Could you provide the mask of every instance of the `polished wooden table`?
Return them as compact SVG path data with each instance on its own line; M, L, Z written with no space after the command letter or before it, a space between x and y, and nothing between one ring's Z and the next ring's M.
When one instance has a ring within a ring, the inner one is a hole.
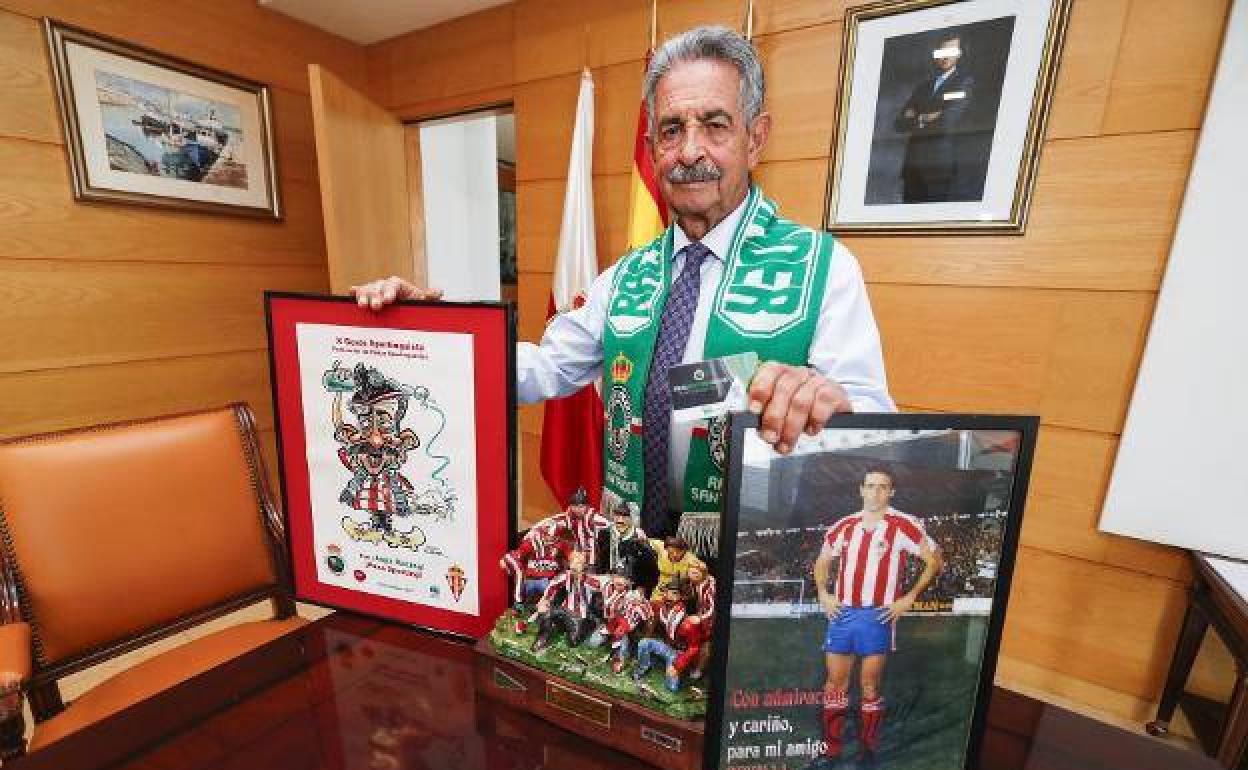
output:
M282 768L340 770L640 770L645 765L477 694L473 682L473 651L468 645L338 612L179 685L4 767L19 770L110 768L133 770L230 770ZM980 770L1212 770L1217 764L1198 753L1177 749L1159 740L1114 728L999 688L994 691Z
M1228 561L1197 552L1192 552L1194 581L1189 594L1189 605L1159 705L1157 719L1149 723L1148 731L1156 736L1166 733L1176 708L1181 705L1203 747L1226 768L1237 768L1248 760L1248 599L1227 582L1209 560ZM1183 691L1204 638L1211 625L1234 657L1237 673L1230 704L1226 706Z

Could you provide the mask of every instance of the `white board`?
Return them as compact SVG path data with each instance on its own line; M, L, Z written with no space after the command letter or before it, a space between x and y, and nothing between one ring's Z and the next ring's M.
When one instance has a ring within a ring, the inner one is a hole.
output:
M1102 531L1234 557L1248 558L1248 0L1237 0L1231 11L1218 69L1163 283L1100 522Z

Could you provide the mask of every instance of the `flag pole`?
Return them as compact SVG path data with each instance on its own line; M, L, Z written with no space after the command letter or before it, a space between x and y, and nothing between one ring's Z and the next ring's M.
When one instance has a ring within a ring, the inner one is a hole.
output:
M653 52L657 43L657 0L652 0L651 6L650 23L650 51Z

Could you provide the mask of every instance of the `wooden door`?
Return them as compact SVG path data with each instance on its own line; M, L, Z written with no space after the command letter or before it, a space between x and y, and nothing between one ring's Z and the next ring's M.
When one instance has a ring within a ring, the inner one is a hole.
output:
M421 200L418 168L413 176L409 171L409 158L419 159L419 149L410 147L411 139L403 124L393 115L322 66L309 64L309 77L329 273L332 292L345 294L351 285L394 274L424 285L426 276L422 208L412 203Z

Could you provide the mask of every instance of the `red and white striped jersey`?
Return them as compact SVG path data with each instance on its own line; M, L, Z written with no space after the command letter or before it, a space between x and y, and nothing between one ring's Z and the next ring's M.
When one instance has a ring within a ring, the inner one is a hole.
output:
M552 578L565 568L567 562L571 555L571 545L563 541L549 543L531 533L522 540L517 548L506 553L503 559L513 575L529 579L538 578Z
M870 531L863 527L864 514L860 512L846 516L828 529L823 542L821 556L838 559L835 595L842 605L853 607L882 607L895 601L905 588L900 585L906 555L918 556L924 544L934 551L936 547L918 519L890 508Z
M668 641L676 642L678 638L678 629L687 616L686 608L682 602L668 604L661 600L652 600L652 612L663 628Z
M623 608L631 587L619 587L613 581L607 580L602 588L604 618L610 620L618 616Z
M588 616L593 593L600 591L603 585L597 577L581 573L569 572L563 573L551 581L542 597L551 604L552 608L562 608L575 617L584 618Z
M534 529L555 530L561 526L565 527L573 533L575 549L587 553L587 562L590 566L596 563L596 535L598 531L611 525L610 521L602 514L592 508L588 508L582 516L576 516L566 511L546 517L534 525Z
M691 585L695 602L695 608L694 613L705 623L710 622L714 614L716 589L714 576L706 575L700 583Z

